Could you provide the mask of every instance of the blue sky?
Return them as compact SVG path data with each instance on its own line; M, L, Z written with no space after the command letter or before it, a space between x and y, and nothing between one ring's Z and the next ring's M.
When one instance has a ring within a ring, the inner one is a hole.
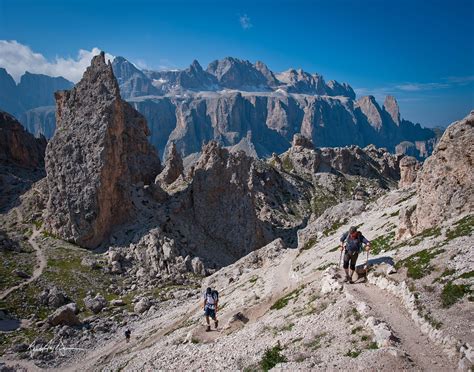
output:
M115 56L121 55L138 65L156 69L187 67L195 58L205 67L209 61L231 55L252 61L263 60L274 72L293 67L323 74L327 80L334 79L350 83L359 95L374 94L379 101L387 94L394 94L398 99L403 117L427 126L445 125L466 115L474 106L474 4L473 0L429 1L336 0L328 1L112 1L46 1L0 0L0 40L15 41L53 62L60 58L77 60L79 50L102 49Z

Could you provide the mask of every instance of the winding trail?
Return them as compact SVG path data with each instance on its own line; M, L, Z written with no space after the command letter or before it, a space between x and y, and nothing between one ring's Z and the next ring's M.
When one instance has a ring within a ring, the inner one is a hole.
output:
M181 328L187 320L201 311L202 301L198 300L179 313L171 314L167 317L154 320L141 325L140 329L136 329L134 333L141 335L126 343L121 337L116 339L84 356L80 361L75 361L70 364L61 367L61 371L96 370L107 367L107 365L114 357L126 352L131 355L129 361L135 358L139 352L152 346L161 338L177 329ZM295 250L290 253L278 264L273 278L270 292L271 296L263 302L249 308L245 308L245 314L248 318L250 323L257 321L260 317L264 315L275 301L286 293L294 289L302 283L301 278L297 277L292 269L295 256L298 252ZM212 343L225 332L222 327L230 317L241 309L235 309L229 313L223 311L219 317L219 328L216 332L212 326L212 332L205 332L205 328L203 324L198 325L194 334L201 342ZM171 322L170 319L176 319Z
M285 294L297 288L300 278L296 276L292 268L295 257L298 252L295 250L288 252L285 258L279 263L274 275L270 291L271 295L263 301L253 306L242 306L224 314L218 318L220 326L216 331L214 328L214 324L211 319L211 332L206 332L203 324L197 327L198 332L194 334L202 343L211 343L224 334L235 331L235 327L230 330L222 330L222 325L226 324L229 319L236 313L241 312L247 317L248 321L246 324L251 324L257 321L268 312L271 306L280 298Z
M392 329L396 337L400 338L400 343L398 347L407 353L419 369L425 371L447 371L455 369L455 365L450 363L449 358L441 348L435 344L425 335L421 331L411 318L408 313L399 300L387 292L371 284L363 283L345 286L344 290L346 290L358 300L365 302L371 308L371 312L376 318L387 322Z
M35 240L39 235L41 233L41 229L38 230L35 225L32 225L33 231L31 235L28 240L29 244L33 247L36 253L36 260L37 262L35 268L31 277L15 286L9 288L5 290L0 293L0 300L4 300L9 294L21 288L34 281L41 276L47 264L47 260L43 252L38 245ZM22 221L22 217L21 213L18 208L14 210L20 223Z

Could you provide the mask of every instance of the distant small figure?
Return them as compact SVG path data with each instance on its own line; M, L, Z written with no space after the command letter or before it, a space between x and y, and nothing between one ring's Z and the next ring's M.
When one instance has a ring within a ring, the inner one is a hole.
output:
M126 342L128 343L130 340L131 333L130 329L126 329L128 330L125 330L124 335L125 333Z
M217 316L219 295L217 290L212 290L211 288L207 288L204 294L204 298L203 307L205 314L207 326L206 331L207 333L211 330L209 318L213 318L215 327L217 330L218 324Z

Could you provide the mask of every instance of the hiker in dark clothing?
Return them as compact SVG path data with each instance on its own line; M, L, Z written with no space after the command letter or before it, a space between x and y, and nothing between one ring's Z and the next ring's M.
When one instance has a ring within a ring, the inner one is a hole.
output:
M362 249L364 243L366 251L369 251L370 247L370 242L363 236L361 232L357 230L357 227L352 226L349 231L343 234L340 239L341 245L341 251L344 250L344 258L343 265L346 275L345 282L353 283L352 278L353 272L355 271L356 263L359 253Z
M204 298L203 307L205 314L207 325L206 332L209 332L211 330L210 323L210 319L211 317L214 321L215 328L217 329L218 325L217 315L216 315L218 308L218 290L212 290L209 286L204 294Z
M126 329L128 330L125 330L124 335L125 333L126 342L128 343L130 339L131 333L130 329Z

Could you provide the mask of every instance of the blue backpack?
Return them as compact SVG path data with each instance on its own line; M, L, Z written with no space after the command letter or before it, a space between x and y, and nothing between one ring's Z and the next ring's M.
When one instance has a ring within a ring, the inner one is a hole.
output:
M358 252L361 250L363 242L362 235L358 230L356 238L353 238L351 234L349 232L348 234L345 241L346 245L345 246L347 251L350 252Z

